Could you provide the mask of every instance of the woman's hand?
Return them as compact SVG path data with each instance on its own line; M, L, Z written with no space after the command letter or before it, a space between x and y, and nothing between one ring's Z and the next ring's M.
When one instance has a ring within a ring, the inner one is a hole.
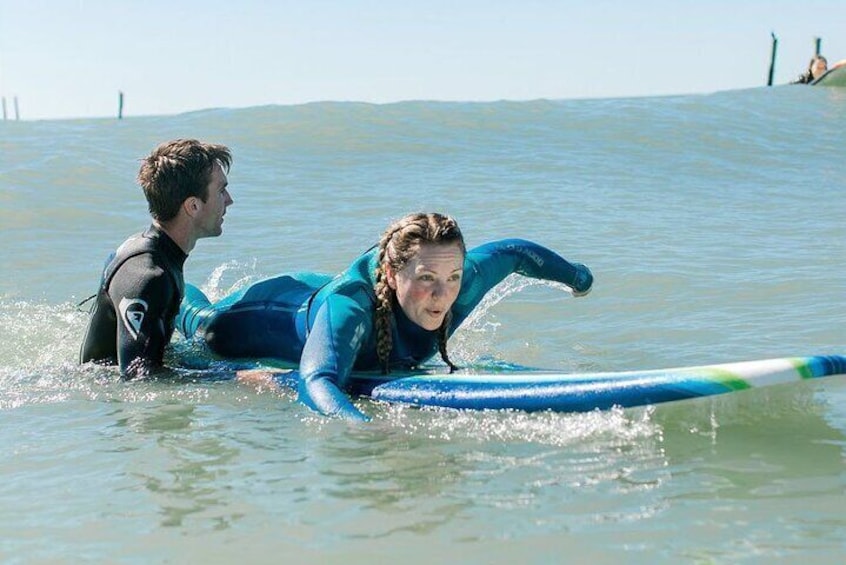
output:
M577 273L571 286L572 290L573 297L581 297L586 295L591 291L593 282L593 276L590 270L584 265L580 263L571 263L576 268Z

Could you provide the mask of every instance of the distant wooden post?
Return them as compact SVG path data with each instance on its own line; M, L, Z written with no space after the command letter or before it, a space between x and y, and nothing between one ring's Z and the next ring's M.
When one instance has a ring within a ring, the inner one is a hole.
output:
M18 101L17 95L16 97L15 95L14 100L15 119L18 120L20 119Z
M778 40L774 33L775 32L771 32L772 43L771 58L768 76L767 86L772 86L773 82Z
M815 41L815 55L820 55L821 49L821 38L816 36Z
M6 98L2 96L2 106L3 120L6 121L7 119L7 115Z
M124 102L124 95L122 91L119 91L119 102L118 115L118 119L122 119Z

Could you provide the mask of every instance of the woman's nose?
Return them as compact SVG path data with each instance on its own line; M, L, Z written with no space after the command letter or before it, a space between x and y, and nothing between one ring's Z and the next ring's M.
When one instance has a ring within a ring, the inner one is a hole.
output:
M443 293L443 284L436 280L432 286L432 291L431 293L433 297L438 297L442 295Z

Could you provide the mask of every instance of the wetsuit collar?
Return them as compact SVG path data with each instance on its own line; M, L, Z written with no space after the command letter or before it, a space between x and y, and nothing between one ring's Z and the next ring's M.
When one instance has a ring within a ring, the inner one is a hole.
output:
M178 265L183 266L188 256L176 242L163 230L154 224L151 224L149 228L144 232L143 237L160 240L162 251Z

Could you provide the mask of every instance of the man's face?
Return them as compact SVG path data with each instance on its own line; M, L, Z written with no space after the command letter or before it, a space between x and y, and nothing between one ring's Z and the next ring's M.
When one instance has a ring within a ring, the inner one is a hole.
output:
M219 163L214 163L209 183L207 187L207 197L205 202L197 198L199 208L195 216L195 224L197 228L198 238L218 236L222 234L222 225L227 207L234 202L228 191L228 180L225 173Z

